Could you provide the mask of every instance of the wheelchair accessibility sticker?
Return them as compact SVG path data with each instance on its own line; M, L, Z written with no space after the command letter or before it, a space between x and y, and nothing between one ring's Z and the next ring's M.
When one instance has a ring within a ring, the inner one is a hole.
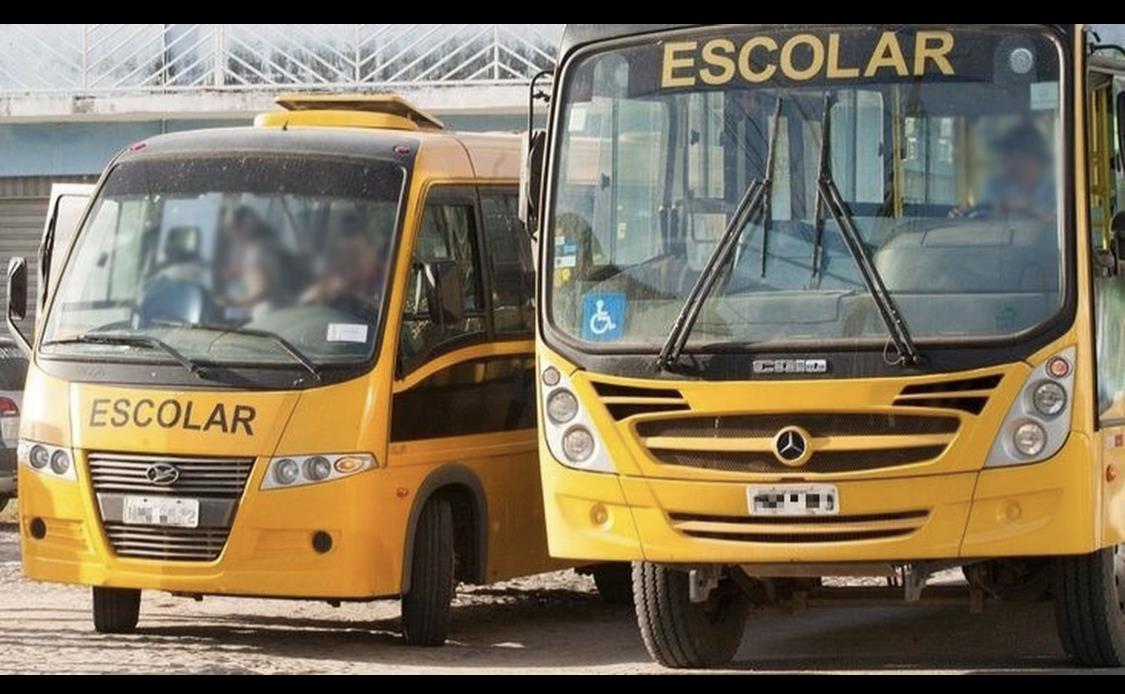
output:
M622 339L625 316L625 295L620 293L594 293L585 296L583 306L583 338L592 341L613 341Z

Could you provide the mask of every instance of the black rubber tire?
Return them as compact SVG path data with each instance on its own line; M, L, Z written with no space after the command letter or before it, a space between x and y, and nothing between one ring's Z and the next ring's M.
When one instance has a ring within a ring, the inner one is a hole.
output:
M95 631L99 633L112 634L130 633L134 631L138 622L141 597L141 591L136 589L92 587L93 620Z
M619 606L632 606L634 602L632 576L632 566L626 562L614 562L600 565L592 570L591 574L601 598L607 604Z
M729 579L724 579L705 603L692 603L689 598L689 574L685 571L647 562L633 564L633 584L636 615L645 646L652 658L663 666L671 668L702 668L719 666L730 662L739 648L751 605L749 598Z
M1087 667L1120 667L1125 665L1125 546L1120 545L1085 555L1061 557L1056 560L1054 599L1057 629L1065 651L1075 661Z
M455 587L455 551L452 507L447 499L436 498L427 501L418 519L414 540L410 590L402 598L402 623L406 644L413 646L433 647L443 645L447 637L451 615L451 603Z

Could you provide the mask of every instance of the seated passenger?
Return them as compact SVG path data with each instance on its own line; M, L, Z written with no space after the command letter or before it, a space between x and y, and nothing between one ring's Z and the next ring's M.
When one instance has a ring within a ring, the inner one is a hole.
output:
M225 307L226 318L236 320L260 317L264 313L292 303L294 292L292 278L287 276L286 268L291 265L289 255L278 240L274 231L251 207L240 206L232 214L223 227L223 237L226 243L225 260L221 267L222 293L218 301Z
M358 217L351 215L344 219L338 231L331 240L321 276L301 297L301 302L342 303L364 309L379 309L386 272L386 247L378 247L368 238Z

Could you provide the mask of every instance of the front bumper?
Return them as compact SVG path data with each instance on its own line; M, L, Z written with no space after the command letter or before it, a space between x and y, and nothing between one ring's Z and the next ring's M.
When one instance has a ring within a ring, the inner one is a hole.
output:
M1083 436L1073 433L1060 453L1046 462L1025 466L936 475L831 482L839 489L842 524L827 532L796 520L787 527L771 526L769 539L748 530L746 483L657 479L576 471L558 464L544 444L540 449L550 550L554 557L587 560L643 560L661 562L708 563L842 562L1077 554L1096 550L1095 502L1090 481L1089 441Z
M19 483L21 498L20 516L23 570L29 579L110 587L153 589L184 593L282 597L358 599L394 595L400 591L402 569L401 548L410 502L394 496L395 483L375 469L326 483L279 490L258 490L265 465L258 459L239 504L225 547L215 561L175 561L117 557L102 528L97 505L83 466L79 466L79 480L69 481L29 472L22 475ZM315 551L311 538L316 531L328 532L334 542L326 554ZM40 519L47 529L43 538L32 537L31 524Z

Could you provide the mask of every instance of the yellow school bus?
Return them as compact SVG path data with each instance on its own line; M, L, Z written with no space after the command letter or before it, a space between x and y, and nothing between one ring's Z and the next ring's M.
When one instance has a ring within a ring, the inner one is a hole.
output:
M1054 599L1061 642L1077 662L1092 666L1125 665L1125 339L1125 223L1120 142L1124 53L1081 25L803 25L568 25L554 75L547 132L529 137L526 176L540 254L538 371L543 489L550 552L563 559L632 561L636 611L643 640L656 661L671 667L719 665L735 656L751 608L775 602L804 607L833 594L821 577L884 576L900 598L950 597L926 580L939 570L963 569L967 601Z
M534 394L533 267L529 239L517 216L519 137L447 132L439 121L398 98L306 95L279 98L283 110L263 114L252 127L189 132L151 138L121 152L102 176L72 242L54 248L48 232L40 264L47 287L34 336L24 336L12 321L26 313L27 269L21 258L9 264L9 324L31 356L19 447L20 526L23 570L31 579L91 585L95 629L123 633L136 626L142 589L199 597L213 594L353 601L401 595L406 643L437 646L447 638L452 593L458 582L485 583L562 566L547 556L538 472Z

